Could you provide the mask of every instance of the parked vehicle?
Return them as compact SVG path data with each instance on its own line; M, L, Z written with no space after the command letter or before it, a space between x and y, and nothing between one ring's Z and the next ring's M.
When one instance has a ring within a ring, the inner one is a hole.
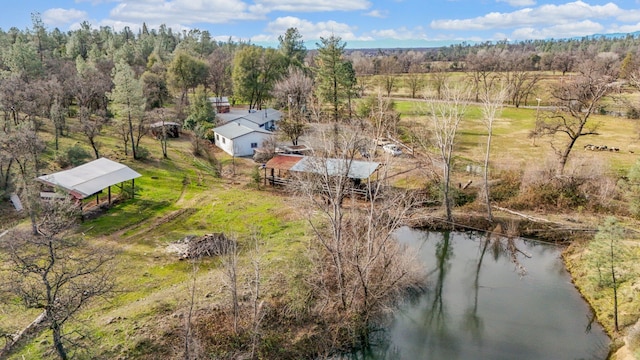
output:
M386 144L388 145L384 145L383 148L384 152L388 153L394 156L397 156L402 154L402 151L397 145L393 144Z

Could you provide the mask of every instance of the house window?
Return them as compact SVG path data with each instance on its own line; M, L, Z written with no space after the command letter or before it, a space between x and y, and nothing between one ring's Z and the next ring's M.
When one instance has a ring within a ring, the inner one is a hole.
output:
M254 149L252 148L257 148L258 147L258 143L251 143L251 148Z
M222 141L223 144L226 143L226 137L225 139L223 136Z
M216 134L216 140L219 141L220 141L219 134Z

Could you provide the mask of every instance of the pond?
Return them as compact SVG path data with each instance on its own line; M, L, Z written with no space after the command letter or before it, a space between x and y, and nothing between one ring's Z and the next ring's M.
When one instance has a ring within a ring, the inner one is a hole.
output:
M413 248L422 263L426 265L428 277L427 292L404 305L396 312L381 344L374 346L364 356L361 352L356 358L379 359L605 359L608 353L609 339L599 324L593 320L592 312L573 285L560 257L561 248L552 245L518 239L510 241L496 238L487 239L485 234L453 232L449 233L429 232L402 227L397 234L400 241Z

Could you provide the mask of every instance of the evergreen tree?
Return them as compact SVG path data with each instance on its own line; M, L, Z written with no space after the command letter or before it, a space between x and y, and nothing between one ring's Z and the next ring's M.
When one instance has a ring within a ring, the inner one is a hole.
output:
M619 302L618 290L624 282L634 277L630 270L631 266L626 266L634 261L630 255L629 251L624 242L625 238L624 229L617 221L616 217L608 217L605 221L603 225L599 227L595 239L590 242L588 255L590 260L595 263L593 268L597 273L590 273L590 277L596 279L598 287L609 288L612 290L613 313L614 328L617 332L619 329L619 322L618 318Z
M321 43L317 43L318 49L318 53L315 60L317 65L316 70L317 95L321 100L330 104L332 108L332 115L334 122L338 122L340 118L340 108L349 95L349 84L353 81L352 76L348 71L349 67L344 64L348 62L344 58L344 50L347 44L342 42L340 38L333 35L328 38L321 38Z
M137 152L137 143L134 138L133 125L133 120L142 118L146 101L143 95L143 89L141 80L135 78L135 74L131 68L124 60L120 60L115 66L112 75L114 86L113 91L109 94L109 98L115 108L115 112L120 116L126 118L131 142L131 148L134 159L138 159Z
M298 67L303 67L305 58L307 53L307 50L302 39L302 35L299 33L298 29L293 27L286 30L284 36L279 36L279 46L278 48L287 61L287 66L292 65Z

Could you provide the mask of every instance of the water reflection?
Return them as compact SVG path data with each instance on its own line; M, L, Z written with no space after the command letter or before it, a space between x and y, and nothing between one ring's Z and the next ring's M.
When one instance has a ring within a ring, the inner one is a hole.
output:
M605 359L607 354L608 339L598 324L592 324L590 332L585 332L591 313L571 283L559 257L560 250L552 246L515 239L508 239L482 234L442 233L423 232L406 228L399 231L399 239L413 247L428 269L428 291L420 297L408 302L396 313L384 339L365 351L348 358L357 359Z

